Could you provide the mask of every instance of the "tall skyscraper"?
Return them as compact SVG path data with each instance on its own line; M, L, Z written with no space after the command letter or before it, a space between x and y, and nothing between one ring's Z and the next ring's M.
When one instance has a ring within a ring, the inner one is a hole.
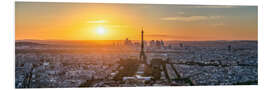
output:
M141 46L140 57L140 61L146 64L146 56L144 50L144 43L143 34L144 32L142 27L141 36Z
M127 37L124 43L126 47L127 46L133 45L132 44L131 39L130 41Z

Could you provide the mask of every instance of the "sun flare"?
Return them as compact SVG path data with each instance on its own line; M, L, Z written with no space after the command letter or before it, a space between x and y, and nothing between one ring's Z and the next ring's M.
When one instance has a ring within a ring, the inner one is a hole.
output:
M102 35L104 35L106 33L106 29L103 27L98 27L96 30L97 34Z

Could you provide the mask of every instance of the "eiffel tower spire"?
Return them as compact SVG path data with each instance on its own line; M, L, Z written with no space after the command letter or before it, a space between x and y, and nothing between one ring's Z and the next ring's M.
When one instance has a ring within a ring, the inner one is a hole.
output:
M146 65L146 56L144 50L144 42L143 35L144 33L143 28L142 26L141 37L141 46L140 57L140 61L145 63Z

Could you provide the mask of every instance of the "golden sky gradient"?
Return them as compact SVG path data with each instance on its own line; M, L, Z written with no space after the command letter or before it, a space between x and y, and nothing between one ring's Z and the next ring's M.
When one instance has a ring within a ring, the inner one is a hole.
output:
M257 40L257 36L258 32L257 27L257 6L214 6L168 5L130 4L111 4L77 3L49 3L41 2L37 3L23 2L16 2L15 7L15 36L16 40L30 39L47 40L123 40L126 38L133 40L140 40L140 31L143 26L146 40L160 39L165 40Z

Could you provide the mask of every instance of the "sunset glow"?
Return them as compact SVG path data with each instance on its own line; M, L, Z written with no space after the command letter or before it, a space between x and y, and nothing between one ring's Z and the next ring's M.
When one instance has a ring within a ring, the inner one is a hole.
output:
M107 32L106 31L104 27L98 27L97 30L97 34L102 35L103 35Z
M126 38L133 40L139 40L141 26L143 26L145 30L145 40L151 40L156 39L161 40L183 40L187 41L192 40L198 41L203 40L257 40L257 7L249 6L244 6L240 7L236 6L200 6L168 5L156 5L116 4L104 4L70 3L38 3L16 2L15 16L16 40L31 39L51 40L49 39L58 40L123 40Z

